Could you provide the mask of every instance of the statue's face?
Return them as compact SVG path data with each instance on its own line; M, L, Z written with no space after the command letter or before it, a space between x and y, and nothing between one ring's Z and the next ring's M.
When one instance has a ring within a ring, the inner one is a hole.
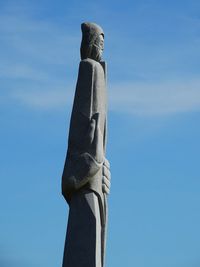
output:
M103 34L99 34L101 35L98 35L94 43L93 48L92 55L91 55L93 59L98 60L96 61L100 61L102 57L102 55L104 48L104 38Z
M104 48L104 37L101 33L99 36L98 34L97 40L96 38L95 44L98 48L100 54L102 57L102 55Z

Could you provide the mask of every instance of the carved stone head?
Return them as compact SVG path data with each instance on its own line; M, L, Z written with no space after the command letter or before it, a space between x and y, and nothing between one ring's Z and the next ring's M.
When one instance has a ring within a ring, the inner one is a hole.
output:
M94 23L82 23L81 26L82 34L81 51L80 49L81 54L81 58L82 60L88 58L95 59L93 60L100 61L101 59L104 48L104 35L103 31L101 27Z

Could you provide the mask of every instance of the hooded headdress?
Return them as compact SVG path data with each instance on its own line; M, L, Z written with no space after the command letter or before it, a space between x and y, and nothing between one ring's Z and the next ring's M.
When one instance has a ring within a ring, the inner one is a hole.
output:
M92 51L93 46L97 37L100 35L104 35L103 29L98 25L94 23L90 23L89 22L85 23L82 23L81 26L82 34L81 51L81 58L82 60L87 58L91 57Z

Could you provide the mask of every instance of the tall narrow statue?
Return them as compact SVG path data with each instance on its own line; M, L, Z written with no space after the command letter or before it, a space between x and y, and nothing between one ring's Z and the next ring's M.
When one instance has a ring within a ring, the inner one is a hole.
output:
M107 196L110 190L110 165L105 156L106 150L107 120L107 103L106 80L106 64L101 59L104 48L104 34L102 28L94 23L84 23L80 26L82 31L81 58L75 95L71 117L67 153L62 179L62 193L69 205L69 214L63 261L63 267L103 267L104 265L106 235L107 215Z

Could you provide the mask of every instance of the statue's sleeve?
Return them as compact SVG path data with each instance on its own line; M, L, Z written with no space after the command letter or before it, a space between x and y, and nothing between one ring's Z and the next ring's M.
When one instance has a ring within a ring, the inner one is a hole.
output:
M62 192L67 201L69 201L72 194L78 190L83 186L88 183L89 179L93 179L92 178L102 165L102 163L96 161L94 157L90 152L88 148L90 141L88 137L88 132L93 114L92 108L93 104L93 91L95 72L95 66L90 62L85 61L81 61L80 64L78 77L72 112L70 124L69 136L68 143L68 149L63 173L62 180Z

